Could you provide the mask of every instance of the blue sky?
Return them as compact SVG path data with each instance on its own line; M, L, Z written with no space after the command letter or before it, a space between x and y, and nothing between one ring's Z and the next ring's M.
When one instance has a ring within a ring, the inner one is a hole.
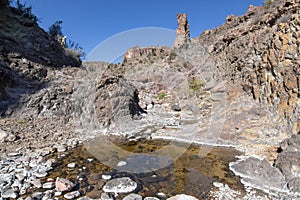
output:
M80 44L84 49L87 54L99 44L112 36L121 32L136 28L149 27L158 27L175 30L177 26L176 13L187 13L190 25L191 37L198 37L204 30L214 28L223 24L228 14L241 15L245 13L249 5L262 5L264 0L171 0L81 0L23 0L21 1L33 6L33 11L41 20L40 26L47 31L49 26L57 20L63 20L63 33L70 39Z

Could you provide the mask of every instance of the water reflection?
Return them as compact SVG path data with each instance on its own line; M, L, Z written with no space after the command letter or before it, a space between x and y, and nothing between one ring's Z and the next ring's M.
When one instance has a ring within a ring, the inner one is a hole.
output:
M107 181L101 178L101 175L106 174L111 175L113 179L123 177L129 177L137 183L139 188L134 192L144 197L151 196L156 196L160 191L169 197L182 193L195 196L199 199L210 199L209 195L213 188L213 182L217 181L227 184L233 189L243 192L243 186L240 182L239 178L233 175L229 169L229 162L235 161L235 156L241 153L231 148L214 148L196 145L191 145L186 151L185 144L162 140L151 140L131 141L115 140L114 143L117 148L123 151L115 151L116 149L106 144L104 138L102 142L95 140L87 145L78 147L69 151L64 157L59 157L55 168L50 174L51 178L61 177L65 177L77 184L82 195L99 200L103 186ZM185 150L184 154L177 159L173 159L176 151ZM213 149L205 156L200 156L199 152L208 150L206 149ZM76 163L76 169L71 169L66 166L72 162ZM83 182L78 180L78 177L85 177ZM94 157L98 159L91 162L89 160ZM121 199L127 194L120 194ZM104 159L105 163L99 161ZM109 163L112 165L105 165ZM160 151L159 155L156 154Z

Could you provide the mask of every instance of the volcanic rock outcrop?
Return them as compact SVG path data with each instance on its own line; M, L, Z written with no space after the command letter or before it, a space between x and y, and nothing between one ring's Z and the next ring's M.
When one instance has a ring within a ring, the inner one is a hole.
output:
M97 86L95 98L95 107L96 117L98 121L101 125L105 127L109 126L113 123L119 122L126 123L126 120L131 120L139 117L144 111L140 108L139 103L138 92L136 88L130 83L123 78L113 67L109 66L105 71L102 76Z
M188 23L187 14L177 14L178 28L177 27L176 32L177 36L173 46L175 48L179 48L187 44L191 41L190 36L189 24Z
M170 50L165 47L156 47L154 46L150 47L146 47L142 48L137 46L138 47L133 47L127 50L123 57L123 62L126 62L132 59L140 58L144 56L164 56L166 51L168 51Z
M296 133L300 131L300 104L299 100L300 94L300 87L299 83L300 79L300 61L299 59L300 45L299 41L300 31L300 5L299 0L274 0L270 5L260 6L261 7L250 6L247 12L244 16L228 16L225 24L212 30L206 31L197 39L206 49L211 54L211 58L218 61L217 71L221 74L223 79L226 80L234 86L244 91L263 104L270 105L279 116L278 125L288 127L290 133Z
M0 1L1 5L0 18L0 102L0 116L17 114L20 110L28 116L38 116L42 110L49 109L55 105L41 106L39 100L51 97L46 102L51 102L51 98L59 95L55 94L45 95L41 94L38 98L30 96L39 92L42 88L46 88L52 84L48 84L55 80L59 83L59 77L55 77L59 70L68 66L75 67L81 66L81 61L78 54L63 48L58 42L42 29L32 20L23 16L20 10L8 6L8 1ZM30 106L25 104L29 102ZM52 88L54 90L59 93L56 89ZM62 105L61 102L56 104ZM31 112L25 112L29 110Z

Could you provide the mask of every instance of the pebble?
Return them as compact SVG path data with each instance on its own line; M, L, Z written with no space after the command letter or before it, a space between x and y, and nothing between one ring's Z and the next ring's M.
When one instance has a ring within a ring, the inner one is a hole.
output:
M46 166L50 168L52 167L55 162L55 159L50 159L46 161Z
M42 199L43 200L48 200L52 199L53 194L53 190L50 190L46 191Z
M87 159L88 162L93 162L95 160L93 159Z
M60 192L68 191L72 190L75 185L75 184L68 180L69 179L61 178L57 177L55 184L57 192L58 191L62 191Z
M47 176L49 174L47 172L41 171L43 172L38 172L35 174L37 178L43 178Z
M10 153L9 152L8 157L15 157L23 155L22 154L18 152L12 152L14 153Z
M157 196L160 198L167 198L167 195L161 192L160 192L156 194L158 195Z
M37 160L37 163L41 163L45 161L44 157L43 156L39 156Z
M198 200L198 199L192 196L187 195L183 194L179 194L179 195L174 196L167 199L168 200Z
M143 200L161 200L155 197L147 197Z
M110 175L102 175L102 179L107 180L109 180L113 177Z
M121 162L118 162L117 166L119 167L127 165L128 164L124 161L119 161Z
M14 178L12 174L0 174L0 182L8 182L8 183L12 182L13 178Z
M127 196L122 199L124 200L142 200L143 199L142 196L141 196L137 194L131 194L127 195Z
M26 175L22 174L17 174L14 176L16 176L18 180L23 181L24 180Z
M101 193L101 200L114 200L113 196L112 198L108 193Z
M4 131L0 129L0 142L13 142L18 138L13 134L9 132L5 131Z
M54 194L54 196L61 196L62 194L62 192L58 191L57 190Z
M213 184L214 186L219 188L223 187L223 184L219 182L213 182Z
M171 108L173 111L177 111L177 112L181 111L181 109L179 105L172 105Z
M57 147L57 151L60 152L65 152L67 150L65 146L63 145L58 145Z
M147 105L147 110L149 110L153 108L154 106L152 103Z
M76 167L76 163L70 163L66 166L69 168L75 168Z
M0 142L4 142L7 137L8 137L9 133L5 131L4 132L1 128L0 131Z
M55 187L55 183L53 182L48 182L43 184L43 189L53 189Z
M69 199L73 199L80 196L80 192L78 191L72 191L74 192L70 192L64 195L64 198Z
M90 198L85 196L85 197L78 198L78 200L94 200Z
M20 187L22 186L21 182L17 179L16 178L11 186L12 187L22 188Z
M37 188L41 188L42 187L42 183L41 183L40 179L35 179L31 181L31 184Z
M43 195L43 193L41 192L36 192L32 194L32 198L35 199L42 199Z
M14 190L10 189L5 191L2 193L2 198L10 198L15 199L19 196L18 195Z

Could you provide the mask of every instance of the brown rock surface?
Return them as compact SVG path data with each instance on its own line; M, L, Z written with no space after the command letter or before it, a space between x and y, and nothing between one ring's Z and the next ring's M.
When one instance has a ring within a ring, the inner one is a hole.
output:
M190 33L188 21L187 16L187 14L177 14L178 29L177 27L176 32L177 36L173 46L175 48L179 48L183 46L189 42L190 42Z
M263 104L272 106L281 118L280 118L277 125L288 127L291 133L296 133L300 130L299 123L299 95L299 63L299 32L300 28L299 24L300 12L299 0L291 1L284 1L274 0L269 6L261 7L250 6L247 12L244 16L229 16L225 24L213 30L207 31L197 39L211 54L211 58L220 61L217 67L223 78L234 85L234 87L243 87L245 91Z

